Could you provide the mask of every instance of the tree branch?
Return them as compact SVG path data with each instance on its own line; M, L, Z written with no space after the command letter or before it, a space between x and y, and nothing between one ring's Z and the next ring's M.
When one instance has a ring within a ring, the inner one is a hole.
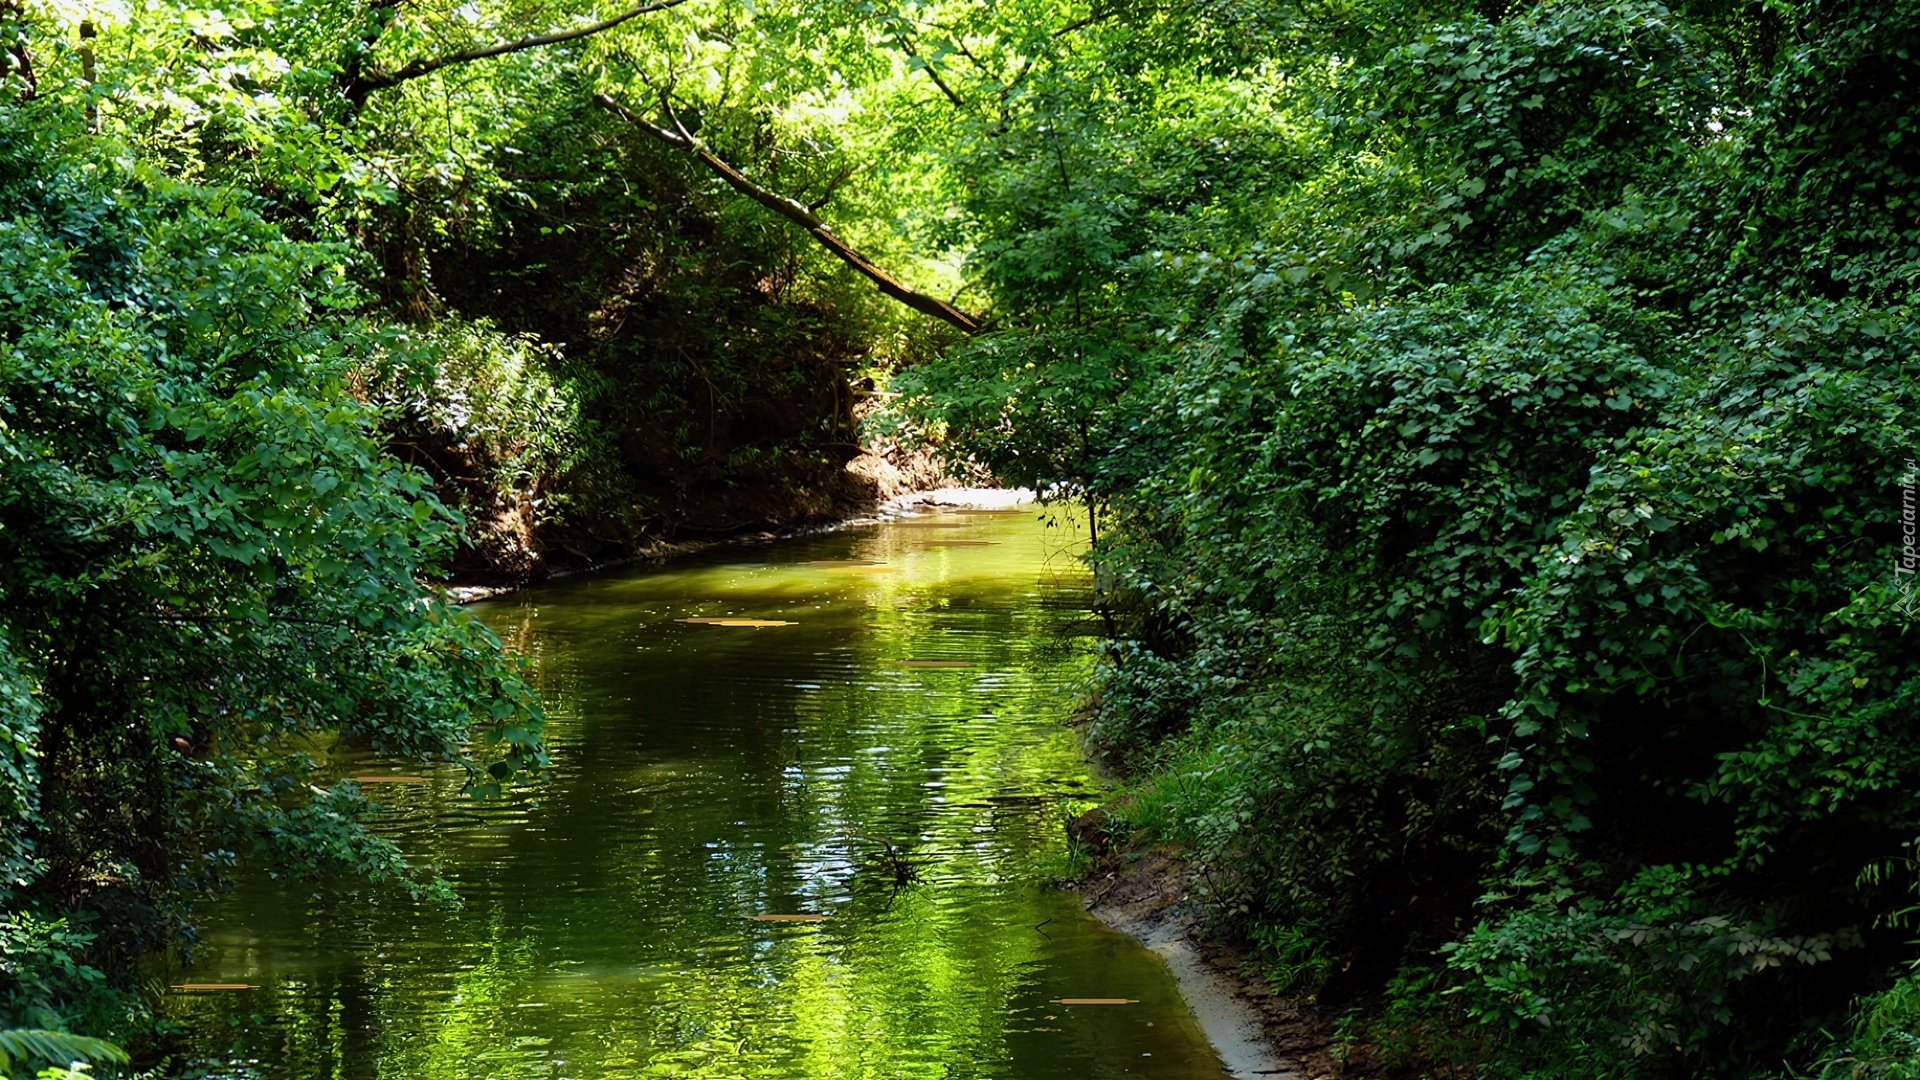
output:
M920 58L914 49L909 38L905 34L896 35L896 39L907 56L920 61L922 67L936 86L955 108L965 111L966 106L963 100L946 83L930 61Z
M1113 15L1113 11L1097 11L1083 18L1070 23L1052 31L1052 35L1057 38L1068 35Z
M523 37L515 40L430 58L416 59L391 72L375 71L351 74L344 94L357 105L363 105L370 92L388 88L450 66L584 38L609 30L639 16L678 6L688 0L654 0L601 21L567 30Z
M851 164L842 168L828 182L819 198L805 204L808 210L816 213L829 202L839 187L853 175L855 170Z
M595 94L594 102L665 144L689 152L736 191L806 229L825 248L874 283L881 293L915 310L945 322L971 335L982 328L980 318L944 301L909 288L865 258L838 237L811 209L795 200L761 187L699 144L668 110L677 131L646 121L607 94Z

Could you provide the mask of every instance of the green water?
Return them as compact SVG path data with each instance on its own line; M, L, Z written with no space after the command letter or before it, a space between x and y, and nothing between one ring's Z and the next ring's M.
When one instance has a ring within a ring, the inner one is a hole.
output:
M251 989L175 990L167 1001L195 1054L185 1073L220 1077L1217 1078L1222 1070L1157 958L1082 913L1075 897L1050 886L1065 860L1061 813L1096 790L1064 719L1084 653L1084 579L1067 534L1028 511L956 512L554 584L476 607L512 646L533 657L549 709L553 775L536 790L484 805L462 798L453 774L367 787L384 804L383 827L412 856L438 864L467 902L455 913L421 909L387 892L310 894L255 880L211 906L196 964L175 982L250 985ZM345 776L419 772L363 758L340 763ZM730 615L793 625L739 628L677 620ZM916 880L900 884L882 845L904 852ZM1062 997L1138 999L1126 1005L1057 1005ZM826 916L814 922L756 920L767 914Z

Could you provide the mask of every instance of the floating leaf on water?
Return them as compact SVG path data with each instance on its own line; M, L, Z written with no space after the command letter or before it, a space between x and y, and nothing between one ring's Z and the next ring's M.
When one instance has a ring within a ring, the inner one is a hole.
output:
M997 546L999 542L983 540L963 540L942 540L925 542L921 546L925 548L939 548L973 546Z
M873 564L850 564L842 566L824 567L830 572L857 574L889 574L897 572L896 568L888 566Z
M828 916L821 914L801 913L793 914L762 914L750 917L755 921L776 922L817 922L824 921Z
M798 625L794 621L720 617L698 617L675 620L676 622L727 627L772 627Z
M812 560L805 563L805 565L816 567L859 567L878 566L883 564L873 560L855 559L849 559L835 560L830 559L826 560Z
M258 984L232 983L184 983L171 985L170 989L181 991L192 992L232 991L258 989Z
M916 528L931 528L948 529L971 528L976 527L978 523L967 522L899 520L890 523L895 527Z
M973 662L960 660L922 660L910 659L901 661L902 668L967 668L975 666Z
M1112 998L1063 998L1059 999L1050 999L1050 1003L1065 1005L1121 1005L1138 1003L1138 999Z
M421 776L407 775L364 775L349 778L363 785L371 783L427 783L427 778Z

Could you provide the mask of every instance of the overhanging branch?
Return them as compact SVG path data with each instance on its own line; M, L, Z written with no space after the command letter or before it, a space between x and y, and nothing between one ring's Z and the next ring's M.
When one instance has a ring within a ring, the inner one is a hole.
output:
M979 318L937 298L913 290L872 263L839 238L812 210L799 202L758 185L704 147L675 122L679 130L671 130L641 118L607 94L595 94L595 104L615 114L665 144L689 152L736 191L804 228L824 247L875 284L881 293L919 312L945 322L969 334L977 333L982 325Z
M921 58L914 49L910 40L904 33L896 36L897 41L907 56L919 61L922 67L935 85L956 109L965 110L966 105L962 98L945 82L932 62Z
M524 37L511 41L431 58L416 59L392 71L373 71L352 76L344 91L345 95L357 105L362 105L372 91L388 88L450 66L565 42L595 35L618 26L636 17L678 6L688 0L654 0L600 21L568 30Z

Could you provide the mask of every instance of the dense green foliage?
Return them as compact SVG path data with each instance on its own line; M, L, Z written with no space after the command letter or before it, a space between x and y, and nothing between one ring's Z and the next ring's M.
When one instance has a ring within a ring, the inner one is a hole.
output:
M84 1076L83 1067L95 1063L125 1064L129 1059L127 1054L117 1046L99 1039L43 1029L14 1028L0 1030L0 1068L10 1069L17 1063L23 1065L34 1062L50 1062L50 1071L59 1078L77 1074ZM49 1070L42 1070L40 1075L45 1076Z
M641 541L687 529L710 533L821 516L854 495L839 470L857 451L850 384L937 339L865 288L808 239L730 193L692 159L651 142L590 102L596 90L647 103L658 85L685 83L681 117L741 165L797 197L820 202L873 251L894 254L884 178L860 177L835 137L798 129L792 118L852 107L827 73L836 64L871 74L892 69L867 57L857 20L794 9L747 14L718 5L625 24L617 36L519 52L386 83L410 63L582 21L567 5L387 5L345 0L297 3L244 3L206 12L181 3L99 12L95 85L80 85L75 13L58 5L26 10L42 88L93 101L97 127L173 178L236 187L260 196L260 213L298 238L348 242L361 256L354 273L365 297L425 340L408 365L425 382L439 381L440 341L464 355L456 365L502 386L523 374L543 387L514 404L514 463L471 453L491 436L463 426L462 409L400 410L382 431L465 512L476 547L459 560L467 574L519 581L558 563L625 554Z
M554 546L589 559L686 526L719 530L825 512L844 494L862 374L893 379L895 422L1012 481L1090 500L1113 640L1096 691L1095 738L1137 771L1118 823L1191 848L1218 911L1258 946L1275 984L1340 1010L1352 1050L1389 1069L1500 1076L1906 1075L1917 1067L1910 978L1920 826L1920 593L1898 566L1920 448L1920 192L1920 9L1902 0L1747 4L1182 0L1167 5L679 3L565 43L461 52L614 13L553 6L306 1L205 11L165 2L114 14L83 48L73 11L0 3L0 252L4 780L9 1024L106 1032L131 1010L125 960L183 936L186 899L250 855L304 874L354 866L433 890L360 826L357 792L305 786L328 738L399 754L471 757L476 722L500 736L502 777L539 761L537 712L488 637L415 583L446 560L522 577ZM799 204L899 276L983 314L986 330L961 340L881 301L851 269L688 153L591 104L604 93Z
M0 225L7 266L0 293L0 689L4 693L5 917L0 922L0 1010L11 1027L120 1031L143 1010L130 979L133 961L189 935L188 905L245 858L301 878L355 871L399 882L421 899L447 893L362 824L367 804L351 781L319 787L326 748L337 740L395 755L466 761L481 791L541 762L539 709L488 631L428 595L415 579L454 544L458 522L428 491L425 476L386 457L376 437L379 414L347 391L348 372L385 354L389 332L355 317L342 247L287 239L243 193L185 185L72 135L80 117L68 104L47 101L0 113ZM25 1037L8 1060L21 1064L54 1043Z
M1644 3L1433 7L1361 2L1296 9L1195 6L1184 17L1096 24L1033 78L1022 120L969 159L976 252L1009 324L903 379L927 421L944 424L1004 475L1086 491L1107 517L1097 559L1118 583L1111 606L1124 627L1099 688L1095 736L1142 770L1120 821L1193 847L1219 906L1261 947L1276 985L1354 1010L1346 1030L1380 1065L1504 1076L1756 1076L1811 1053L1854 995L1885 984L1913 954L1911 844L1920 830L1920 620L1913 578L1895 571L1920 439L1920 330L1911 307L1920 250L1913 172L1920 89L1911 4L1662 8ZM1913 1068L1903 982L1866 1015L1858 1042ZM1019 138L1061 143L1049 154L1006 150Z

